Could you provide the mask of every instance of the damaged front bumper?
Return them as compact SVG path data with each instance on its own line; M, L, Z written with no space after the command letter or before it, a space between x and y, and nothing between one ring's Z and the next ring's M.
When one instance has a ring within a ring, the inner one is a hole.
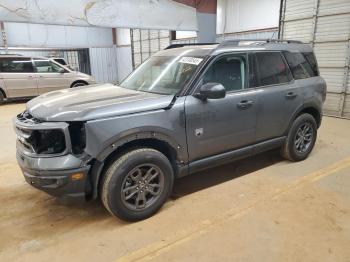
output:
M58 197L64 200L85 200L89 188L88 175L90 169L90 165L83 165L81 160L71 155L50 158L30 157L23 154L19 151L17 151L17 160L25 178L26 182L34 187L43 191L53 196Z
M71 144L69 132L67 123L63 122L39 122L32 118L27 117L23 118L21 114L14 119L14 126L17 137L17 161L24 175L25 179L30 185L56 197L66 200L85 200L90 187L89 182L88 175L90 168L89 161L89 157L83 154L78 156L73 154ZM59 138L65 146L57 146L56 136L47 135L51 130L62 132L64 139ZM41 141L48 138L54 141ZM40 132L46 133L42 136ZM48 149L43 148L44 144Z

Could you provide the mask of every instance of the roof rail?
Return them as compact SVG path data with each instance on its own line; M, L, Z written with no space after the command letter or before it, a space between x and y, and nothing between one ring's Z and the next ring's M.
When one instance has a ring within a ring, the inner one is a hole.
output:
M229 40L225 40L219 44L218 48L231 45L237 45L241 42L257 42L274 43L286 43L291 44L289 43L300 44L304 44L302 43L304 42L295 40L279 39L233 39Z
M178 48L186 46L193 46L206 45L210 45L219 44L217 43L175 43L177 44L172 44L165 48L165 50L168 49Z
M9 53L0 53L1 56L24 56L22 54L18 54L14 53L13 54Z

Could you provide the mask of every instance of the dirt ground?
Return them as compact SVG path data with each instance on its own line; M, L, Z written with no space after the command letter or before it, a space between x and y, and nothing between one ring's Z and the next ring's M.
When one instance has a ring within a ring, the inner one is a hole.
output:
M11 118L24 109L24 103L12 103L0 107L0 261L146 261L150 260L155 261L350 261L350 121L334 118L324 117L315 149L307 160L297 163L292 163L284 160L275 152L270 152L177 180L172 197L156 215L149 219L135 223L126 223L110 216L98 202L94 202L81 205L62 205L54 198L33 188L25 183L15 159L15 137L12 127Z

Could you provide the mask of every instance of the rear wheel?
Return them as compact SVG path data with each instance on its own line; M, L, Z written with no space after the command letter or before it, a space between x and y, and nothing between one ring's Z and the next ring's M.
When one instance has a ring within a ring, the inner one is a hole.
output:
M148 148L144 148L131 151L112 162L105 172L102 182L101 197L103 204L110 213L124 220L131 221L141 220L151 216L160 209L167 199L171 192L173 186L174 176L172 167L166 156L156 150Z
M300 161L306 159L312 150L316 141L317 133L317 125L315 120L313 116L309 114L305 113L296 118L292 125L290 129L287 137L285 143L282 148L282 156L291 161Z

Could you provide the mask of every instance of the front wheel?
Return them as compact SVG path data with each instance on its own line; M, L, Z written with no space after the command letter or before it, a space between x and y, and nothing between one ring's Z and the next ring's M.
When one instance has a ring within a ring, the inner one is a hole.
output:
M315 144L317 135L317 125L315 120L313 116L309 114L305 113L297 117L294 121L288 133L285 143L282 148L282 156L287 159L291 161L300 161L306 159L311 152Z
M84 86L88 84L84 82L77 82L73 84L72 83L71 88L82 86Z
M4 96L0 90L0 104L3 104L4 102Z
M160 152L156 150L148 148L142 148L131 151L112 162L106 170L102 181L101 196L102 202L106 209L113 215L123 220L132 221L142 220L151 216L158 211L165 202L172 191L174 176L172 167L167 157Z

